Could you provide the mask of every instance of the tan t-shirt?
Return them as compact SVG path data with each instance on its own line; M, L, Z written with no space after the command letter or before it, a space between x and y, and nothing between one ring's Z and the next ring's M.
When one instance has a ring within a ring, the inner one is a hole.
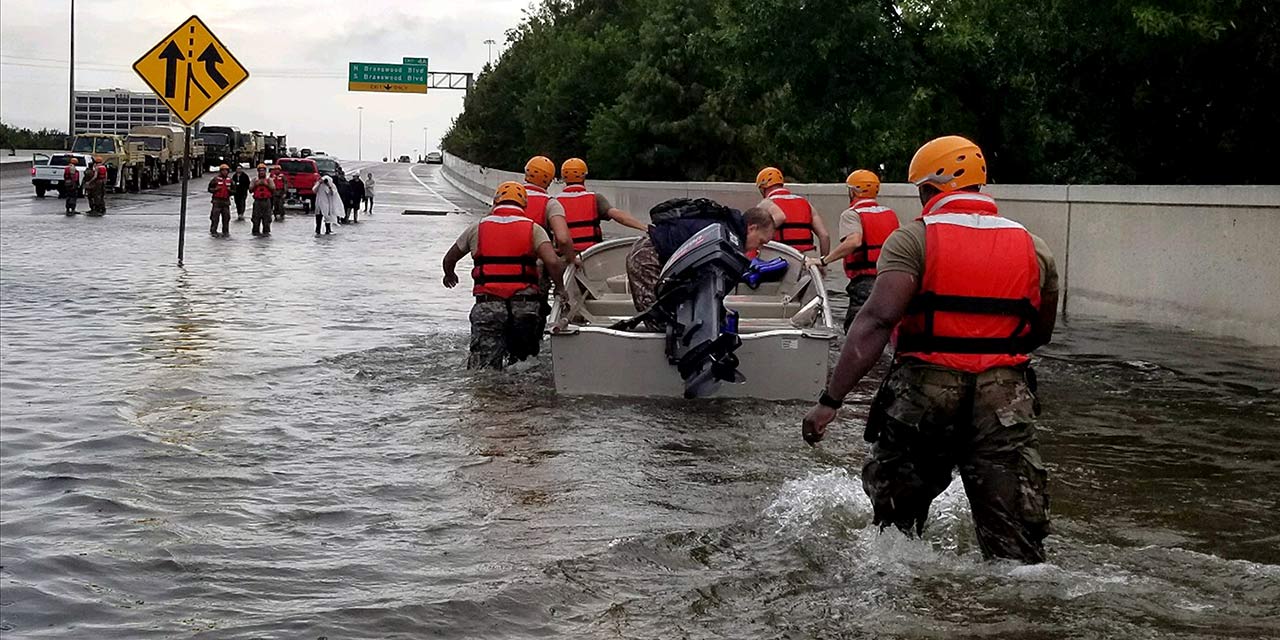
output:
M878 273L895 271L909 273L920 279L923 275L925 262L925 246L926 228L923 221L915 220L902 226L891 234L882 247L877 266ZM1039 265L1041 289L1044 292L1057 292L1059 288L1059 278L1054 258L1046 243L1036 235L1031 234Z
M547 203L545 210L545 214L548 219L555 217L565 217L565 212L563 207L555 197L549 197Z
M860 220L860 217L854 208L850 207L843 211L840 215L838 232L839 240L842 241L849 236L853 234L862 234L863 230Z
M479 222L471 225L460 235L455 244L461 250L465 251L474 255L478 247L478 240ZM532 227L531 238L532 248L536 251L541 244L551 242L547 232L542 226L535 224Z

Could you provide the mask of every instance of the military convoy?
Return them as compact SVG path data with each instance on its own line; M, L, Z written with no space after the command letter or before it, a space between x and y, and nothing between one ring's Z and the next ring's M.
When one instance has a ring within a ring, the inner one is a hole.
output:
M108 169L108 187L115 192L136 191L178 182L185 171L189 177L198 177L205 172L203 142L193 138L190 164L184 163L185 133L181 127L174 125L150 125L134 127L127 136L103 133L83 133L75 135L70 152L100 157Z

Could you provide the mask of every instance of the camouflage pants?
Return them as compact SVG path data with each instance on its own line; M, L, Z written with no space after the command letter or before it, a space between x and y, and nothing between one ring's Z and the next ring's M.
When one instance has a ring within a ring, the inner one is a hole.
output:
M271 232L272 212L271 207L271 200L268 198L254 200L251 214L252 230L253 235L269 235Z
M501 369L517 361L521 361L538 354L542 336L541 328L545 321L541 309L542 304L538 296L520 296L507 300L489 298L477 301L470 312L471 332L468 369L484 368Z
M272 215L278 220L283 220L285 216L284 203L284 197L283 193L279 193L272 196L271 200L272 206Z
M104 214L106 211L105 196L105 187L100 187L96 186L89 189L86 195L89 203L91 213Z
M844 329L846 334L854 318L869 298L875 283L875 276L861 276L850 280L846 287L849 302L844 323Z
M219 225L221 225L221 234L226 235L229 233L230 210L230 201L226 199L212 199L210 219L211 223L210 228L210 234L219 234Z
M874 522L883 528L891 524L909 535L922 534L931 501L947 488L957 467L969 501L981 551L986 558L1009 558L1032 564L1045 561L1043 539L1049 533L1047 474L1038 453L1034 419L1036 400L1028 382L1028 373L1018 369L1001 368L974 375L912 361L895 366L872 402L865 438L873 444L862 475L864 489L874 505Z
M642 312L650 308L657 300L656 289L663 264L649 235L645 234L636 241L626 259L626 270L628 278L628 284L637 312ZM651 329L659 328L653 323L647 323Z

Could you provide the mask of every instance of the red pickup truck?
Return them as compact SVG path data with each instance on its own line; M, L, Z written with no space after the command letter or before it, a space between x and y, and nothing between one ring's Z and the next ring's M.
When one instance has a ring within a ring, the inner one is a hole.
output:
M320 178L320 173L314 160L307 158L298 159L290 158L281 158L275 163L280 166L286 177L286 202L295 204L300 202L306 211L314 210L315 198L315 186Z

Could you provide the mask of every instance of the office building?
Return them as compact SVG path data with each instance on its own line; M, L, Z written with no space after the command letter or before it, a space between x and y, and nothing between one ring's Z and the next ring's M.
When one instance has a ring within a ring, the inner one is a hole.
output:
M153 92L137 92L115 88L92 91L76 91L74 117L75 133L93 132L125 135L133 126L146 125L169 124L183 125L172 114L169 108Z

